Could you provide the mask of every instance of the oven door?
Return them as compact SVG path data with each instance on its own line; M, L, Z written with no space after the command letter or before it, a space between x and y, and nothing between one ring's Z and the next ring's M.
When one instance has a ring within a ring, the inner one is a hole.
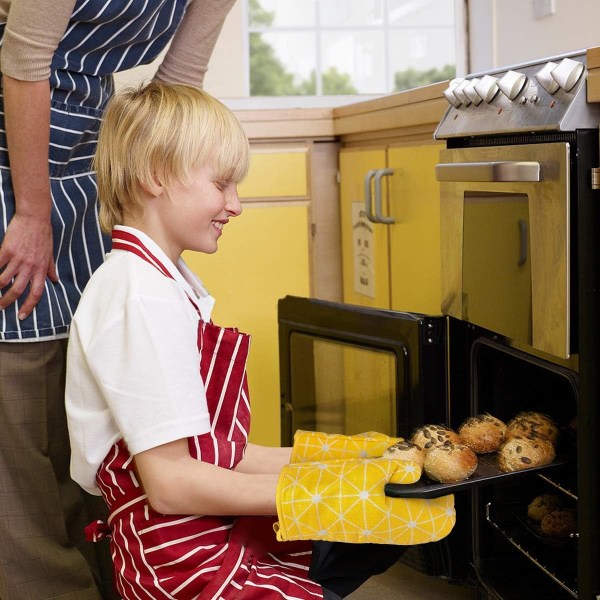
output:
M280 364L282 445L291 445L296 429L352 434L368 431L377 431L393 436L408 436L414 428L426 422L448 422L447 382L447 320L443 317L432 317L289 296L278 302Z
M442 308L443 313L480 326L520 343L560 358L568 358L571 352L570 341L571 316L569 175L570 145L564 142L452 149L441 151L441 163L436 168L436 175L441 184Z

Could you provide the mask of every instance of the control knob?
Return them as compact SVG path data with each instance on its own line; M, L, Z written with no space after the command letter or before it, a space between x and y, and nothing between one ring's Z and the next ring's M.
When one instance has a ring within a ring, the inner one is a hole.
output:
M511 100L514 100L522 90L528 78L523 74L516 71L510 70L502 76L498 82L498 86L503 93Z
M455 107L459 107L462 103L453 92L453 91L462 80L463 79L454 79L450 81L448 88L444 90L443 94L449 103Z
M489 75L484 75L484 77L474 86L476 91L483 99L487 103L491 102L497 93L499 89L497 81L497 78Z
M545 64L535 75L535 77L539 83L549 94L553 94L559 89L559 85L552 75L553 70L558 66L555 62L550 61Z
M458 98L460 102L466 106L468 106L471 102L470 98L465 94L465 88L469 85L469 81L463 78L453 89L454 95Z
M468 80L468 83L463 90L468 99L476 106L477 106L482 102L483 98L476 92L475 86L480 82L480 78L473 78L472 80Z
M551 75L560 86L567 92L573 88L581 76L584 70L584 65L581 63L568 58L564 58L555 69L551 70Z

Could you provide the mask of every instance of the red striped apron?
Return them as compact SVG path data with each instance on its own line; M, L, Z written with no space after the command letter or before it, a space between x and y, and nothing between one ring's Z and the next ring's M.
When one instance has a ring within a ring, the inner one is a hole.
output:
M132 458L124 441L120 440L113 446L98 470L97 483L111 513L105 533L110 533L116 586L123 599L140 600L163 598L221 600L322 599L322 588L307 577L312 552L310 543L278 543L272 530L273 518L256 517L164 516L152 510L134 472ZM211 432L187 439L191 457L232 470L243 457L247 442L250 414L245 366L250 342L249 336L234 329L221 328L200 319L198 327L198 346L200 353L200 375L204 381L211 420ZM154 266L166 276L172 278L168 270L135 236L123 231L114 231L112 248L130 251ZM98 523L87 528L90 539L102 538L102 525Z

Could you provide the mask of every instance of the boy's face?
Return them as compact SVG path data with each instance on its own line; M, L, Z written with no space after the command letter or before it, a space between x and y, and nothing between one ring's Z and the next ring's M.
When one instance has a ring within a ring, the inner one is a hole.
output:
M159 204L160 218L164 236L162 247L172 259L178 257L185 249L207 253L214 253L218 247L218 241L223 233L223 229L231 217L237 216L243 211L237 192L237 185L233 182L219 180L212 167L206 165L196 169L185 184L176 183L168 189L169 198Z

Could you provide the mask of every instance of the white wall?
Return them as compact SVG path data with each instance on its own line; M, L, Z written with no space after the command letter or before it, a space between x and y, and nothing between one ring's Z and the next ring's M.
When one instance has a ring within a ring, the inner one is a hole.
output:
M549 56L600 45L600 0L469 0L468 16L470 41L469 64L468 72L477 72L543 58ZM554 12L546 16L536 18L534 10L537 5L543 12Z

